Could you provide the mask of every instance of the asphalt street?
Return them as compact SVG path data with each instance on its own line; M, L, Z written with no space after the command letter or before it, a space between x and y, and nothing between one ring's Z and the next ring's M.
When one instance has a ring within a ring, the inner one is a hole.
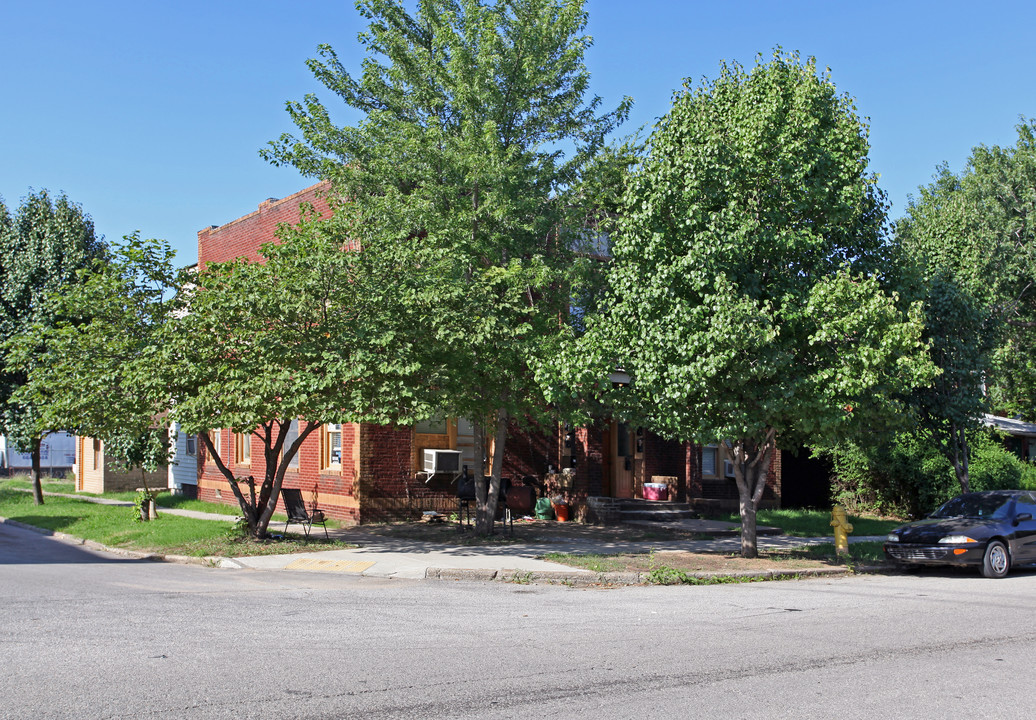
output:
M717 586L579 589L557 586L373 578L350 573L210 568L132 560L91 551L20 529L0 524L0 718L258 717L297 718L572 718L738 718L1009 717L1024 714L1031 694L1026 687L1036 636L1032 623L1036 574L1023 571L998 582L962 572L927 572L920 575L869 576Z

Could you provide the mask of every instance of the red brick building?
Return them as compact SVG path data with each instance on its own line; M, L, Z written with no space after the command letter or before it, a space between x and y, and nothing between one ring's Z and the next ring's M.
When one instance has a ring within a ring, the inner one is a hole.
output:
M422 448L460 450L463 464L474 465L471 424L456 418L404 427L389 427L358 423L324 426L307 438L285 476L285 487L299 487L308 501L313 499L332 517L356 523L412 517L426 510L455 511L455 486L436 478L427 484L419 466ZM546 482L550 492L565 492L580 518L590 496L641 498L644 482L661 481L670 485L672 499L722 507L737 507L737 493L731 474L726 471L723 445L703 447L666 441L646 431L614 421L604 421L592 427L569 429L558 426L533 430L512 427L505 450L504 475L519 484L527 477L543 483L551 470L574 468L572 484L562 490ZM267 199L256 211L221 226L212 226L198 232L199 269L209 263L243 257L256 260L260 245L274 240L278 224L300 222L300 206L306 202L323 218L331 212L318 184L282 199ZM250 435L235 435L225 428L212 434L224 463L238 476L263 476L261 443ZM207 458L199 442L198 487L200 499L236 504L225 478ZM772 466L766 503L780 504L780 453Z

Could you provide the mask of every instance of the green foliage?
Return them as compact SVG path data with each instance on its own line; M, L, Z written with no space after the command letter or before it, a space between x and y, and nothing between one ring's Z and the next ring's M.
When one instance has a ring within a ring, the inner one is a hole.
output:
M845 443L828 452L834 464L833 499L853 512L889 515L915 518L925 516L961 491L950 462L926 436L900 432L889 442L877 447L864 447L858 444ZM972 440L971 491L1020 488L1036 488L1036 466L1022 461L1003 446L1003 440L990 431L976 433Z
M995 407L1030 420L1036 419L1036 368L1032 360L1036 334L1036 232L1032 219L1036 216L1036 120L1026 120L1017 125L1018 139L1014 147L980 146L974 148L964 170L956 175L943 165L932 183L919 189L919 197L910 203L907 217L898 223L897 234L911 255L920 265L947 273L960 289L997 323L993 361L994 370L987 379Z
M46 299L52 320L35 322L8 344L10 365L24 371L27 380L14 396L15 401L36 407L41 425L103 440L106 456L126 468L139 467L152 472L167 463L170 450L167 427L156 419L169 406L167 387L156 366L157 334L182 308L182 299L174 293L185 279L172 268L173 251L163 241L142 240L134 233L77 273L76 280Z
M61 321L61 316L48 299L79 280L78 272L104 254L103 243L95 237L93 221L79 207L62 194L53 200L46 190L29 193L12 218L0 202L0 344L0 429L21 452L36 452L39 438L48 430L57 430L63 427L48 425L41 416L43 408L24 395L12 402L12 397L27 381L27 372L43 362L47 346L37 330L49 328ZM24 347L24 361L18 366L11 358L11 341L20 337Z
M661 435L698 443L730 438L742 508L744 553L755 555L754 519L777 436L789 444L848 434L853 427L899 409L895 393L929 380L933 371L922 350L920 308L902 309L899 297L884 290L878 268L885 248L883 197L867 171L867 129L849 98L837 94L828 74L818 74L814 60L777 52L769 63L760 60L751 71L724 63L719 79L682 90L650 139L648 157L629 183L614 249L606 311L590 325L588 336L561 359L569 371L569 384L555 395L595 386L628 414ZM617 363L633 376L629 395L617 398L601 381Z
M226 527L225 535L228 539L240 541L250 536L250 530L247 518L241 517Z
M359 76L349 74L333 49L324 44L309 65L317 79L362 117L355 126L337 127L323 104L313 95L287 105L301 136L284 135L262 152L264 158L331 181L342 233L362 249L363 267L390 269L378 277L378 310L368 323L371 334L386 338L412 370L415 383L394 385L377 402L419 416L440 412L473 420L478 444L489 429L496 439L494 459L502 460L508 424L544 419L546 403L531 366L557 352L570 295L594 280L591 260L575 255L597 237L586 226L605 223L634 151L621 147L602 153L606 135L627 116L628 99L611 113L599 113L600 98L585 99L590 80L583 56L592 39L583 34L587 20L581 2L552 0L423 0L412 15L396 0L368 0L357 5L371 25L358 37L367 54ZM477 526L484 532L490 530L502 466L495 462L491 491L478 501Z
M683 570L670 567L666 565L660 565L651 569L647 577L647 582L651 584L664 585L689 584L699 584L701 581L697 578L695 578Z
M135 495L133 507L133 522L144 522L149 513L150 508L150 504L153 498L151 493L141 488Z

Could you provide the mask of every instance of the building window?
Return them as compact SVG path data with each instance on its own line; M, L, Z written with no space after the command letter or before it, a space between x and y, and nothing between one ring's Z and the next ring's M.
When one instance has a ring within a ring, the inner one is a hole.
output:
M338 423L325 423L320 429L320 470L340 470L342 462L342 425Z
M234 455L235 463L239 465L249 465L251 458L251 433L234 433Z
M187 456L195 456L197 453L197 436L192 434L186 436L185 441L185 451Z
M702 448L702 469L701 471L703 476L714 477L718 475L717 470L717 466L719 454L719 447L713 443Z
M412 467L412 471L416 473L421 471L423 466L423 450L432 449L457 450L457 419L439 416L417 422L414 427Z
M92 470L99 470L101 466L101 441L97 438L92 438Z
M282 456L295 441L298 437L299 431L298 419L293 419L287 429L284 442L282 448ZM301 452L296 452L289 462L287 468L294 470L299 469Z
M221 456L221 437L222 431L218 429L214 430L210 430L208 433L214 449L214 454L217 456Z

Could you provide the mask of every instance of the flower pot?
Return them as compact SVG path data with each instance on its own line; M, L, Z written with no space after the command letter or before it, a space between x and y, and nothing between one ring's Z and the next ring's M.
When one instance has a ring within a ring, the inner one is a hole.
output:
M665 501L669 500L668 486L663 483L644 483L643 488L643 498L647 500L661 501Z
M570 506L566 503L554 503L552 504L556 519L560 522L564 522L569 520L569 516Z

